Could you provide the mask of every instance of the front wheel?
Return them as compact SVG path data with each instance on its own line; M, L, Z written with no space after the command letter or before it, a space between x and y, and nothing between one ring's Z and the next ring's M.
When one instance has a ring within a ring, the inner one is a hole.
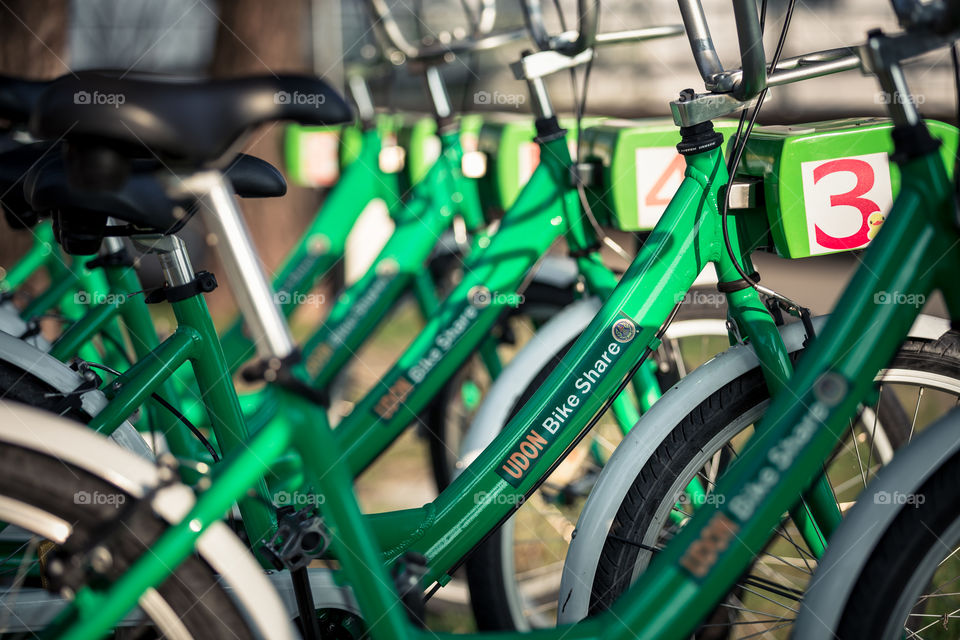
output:
M5 532L5 539L15 547L6 561L16 568L0 577L0 632L36 633L48 624L61 603L60 594L46 591L56 585L55 557L61 566L72 566L71 557L80 560L96 545L104 559L100 578L92 576L88 580L116 580L170 526L149 507L142 509L132 507L141 497L107 479L111 472L91 469L116 464L126 453L95 434L41 412L4 402L0 409L0 522L16 525ZM248 616L231 594L224 581L203 558L196 554L182 563L161 585L140 597L140 613L129 613L122 624L136 629L151 628L168 638L254 638L258 636L248 625ZM122 461L126 466L140 469L143 478L150 478L150 465L137 459ZM71 447L74 459L88 454L92 458L74 463L59 447ZM31 432L26 436L14 433L18 428ZM36 445L24 441L37 435ZM39 601L47 603L41 608L30 605ZM81 585L71 583L71 592ZM95 454L108 454L101 460Z
M960 456L954 456L943 464L933 476L912 496L914 503L905 507L874 549L850 596L835 636L847 640L893 640L901 638L939 640L954 639L960 636L960 595L957 588L960 572L960 485Z
M723 499L712 494L714 483L727 464L739 455L768 407L770 396L760 371L755 369L726 384L702 402L673 428L637 475L620 506L607 535L594 578L590 604L590 614L605 610L643 573L659 549L683 527L699 506ZM825 469L840 511L846 512L878 470L893 458L894 451L960 399L960 335L950 332L936 341L908 340L890 365L877 376L878 395L875 404L863 407L860 415L850 421L848 432ZM756 636L785 639L789 635L801 599L817 563L817 556L788 517L772 535L766 548L697 632L697 638L730 638Z

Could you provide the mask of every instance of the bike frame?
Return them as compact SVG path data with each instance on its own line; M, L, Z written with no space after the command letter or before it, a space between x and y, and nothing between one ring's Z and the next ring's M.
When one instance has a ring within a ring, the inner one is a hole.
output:
M411 199L402 204L395 175L379 171L380 134L374 127L363 132L359 155L348 168L274 279L275 298L288 318L306 299L316 280L343 259L347 237L366 205L375 198L383 198L397 224L395 231L367 273L339 296L325 324L307 341L305 378L320 389L330 382L407 293L413 293L425 318L440 305L426 261L456 214L463 217L468 230L483 238L483 220L475 184L460 173L462 150L455 129L441 136L442 154L421 181L414 186ZM79 353L85 360L98 361L103 358L88 344L98 335L109 334L112 339L104 345L122 344L124 338L116 319L121 316L134 346L158 344L152 324L143 320L146 309L143 299L133 294L141 288L132 268L105 265L104 273L83 271L86 281L63 267L60 260L40 259L51 253L52 232L46 224L40 228L49 238L38 235L38 243L11 272L21 283L29 270L59 266L66 274L27 310L32 314L68 300L82 315L59 337L50 354L65 360ZM231 375L255 354L254 346L244 334L241 317L220 338ZM262 393L245 394L245 406L250 408L250 425L254 429L272 417L271 404ZM186 411L203 410L199 394L191 393L189 380L179 379L180 384L165 389L164 397L180 399ZM175 454L201 459L207 456L189 434L172 435L165 429ZM74 300L78 290L96 303L86 308ZM108 363L120 369L129 365L120 353ZM136 357L143 357L142 349L134 348Z
M531 493L591 426L591 419L627 382L634 366L658 346L657 333L707 263L715 263L720 282L736 282L740 277L724 248L716 194L728 181L720 147L687 155L685 179L648 241L596 317L548 379L487 449L433 502L422 508L362 516L352 492L350 470L360 457L343 447L345 439L325 425L301 421L309 410L304 399L285 391L284 419L270 422L216 469L213 480L184 521L175 526L106 593L80 593L69 611L83 613L66 638L103 633L136 601L137 595L163 579L189 552L205 524L219 518L252 487L262 487L264 477L277 477L276 461L296 457L299 476L286 478L308 496L322 496L322 510L332 535L333 551L376 638L408 638L420 633L412 630L383 567L410 549L425 554L429 566L421 584L445 583L452 568ZM754 289L748 287L727 295L732 317L738 328L756 347L767 382L776 390L791 373L791 366L774 321ZM562 632L578 638L635 637L652 620L662 619L666 592L659 599L631 594L616 607L618 619L609 614ZM505 265L518 258L511 241L497 245L498 232L489 248L497 263L477 256L477 275L468 269L466 279L451 295L450 319L476 282L506 283ZM543 161L518 199L523 215L515 214L517 232L540 210L526 194L539 193L550 172L570 163L563 135L544 141ZM144 384L127 384L107 410L117 418L139 402ZM575 240L584 233L574 193L567 189L562 208L578 215L554 225ZM741 237L737 216L729 216L728 227L733 246L741 247L743 267L749 271L750 238ZM668 607L675 618L688 613L699 587L686 585L686 591L669 591L690 595L684 609ZM491 324L495 309L477 309L473 325ZM398 413L421 392L415 388L394 404ZM580 258L586 272L600 264L595 252ZM400 363L387 380L401 380L405 363ZM418 343L428 344L432 328L442 323L438 317ZM819 461L805 469L807 482L819 469ZM631 624L619 623L628 610ZM502 233L512 229L505 219ZM656 637L666 628L658 623ZM551 175L551 190L559 183ZM58 619L68 624L68 613ZM109 424L101 415L99 426ZM740 570L729 572L732 581Z

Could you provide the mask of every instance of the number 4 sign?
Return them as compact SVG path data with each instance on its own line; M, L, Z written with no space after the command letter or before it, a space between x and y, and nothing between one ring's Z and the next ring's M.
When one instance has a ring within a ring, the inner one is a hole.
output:
M663 214L667 206L683 180L685 168L683 156L678 153L674 146L640 148L636 150L637 193L639 226L643 229L652 229Z
M807 231L811 255L862 248L870 242L879 230L892 204L892 193L888 155L884 152L835 159L801 162L801 174Z

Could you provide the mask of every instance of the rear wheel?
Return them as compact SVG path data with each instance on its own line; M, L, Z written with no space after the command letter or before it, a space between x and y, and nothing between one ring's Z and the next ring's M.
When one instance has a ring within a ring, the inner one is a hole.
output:
M899 507L901 511L874 548L850 595L836 633L837 637L852 640L893 640L901 638L936 640L957 638L960 633L960 594L956 584L960 578L960 481L960 456L956 455L943 463L916 493L903 497L911 501Z
M5 544L17 546L11 551L17 559L15 568L5 567L0 579L0 632L37 632L56 612L43 585L52 584L50 553L66 553L68 549L87 548L109 536L107 579L116 579L167 529L167 524L148 509L127 510L136 498L83 469L47 454L3 442L0 446L0 522L16 524L23 536L5 536ZM255 638L244 617L209 565L197 556L189 558L161 585L140 599L144 616L128 616L128 626L169 638ZM37 601L38 593L48 602L39 618L36 607L24 609L28 603ZM117 525L105 532L103 524L116 519ZM122 523L117 519L125 512Z

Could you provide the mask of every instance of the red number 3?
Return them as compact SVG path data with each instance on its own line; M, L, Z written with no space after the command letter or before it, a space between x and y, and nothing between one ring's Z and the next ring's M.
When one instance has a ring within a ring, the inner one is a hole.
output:
M830 161L815 168L813 174L814 184L827 175L840 172L851 172L856 178L856 185L848 192L830 197L830 206L851 206L856 208L862 216L861 226L854 234L844 237L831 236L815 225L815 236L817 243L827 249L836 250L854 249L867 243L869 239L868 235L869 227L868 218L872 213L880 211L880 206L871 200L860 197L871 190L875 181L873 166L863 160L847 158Z

